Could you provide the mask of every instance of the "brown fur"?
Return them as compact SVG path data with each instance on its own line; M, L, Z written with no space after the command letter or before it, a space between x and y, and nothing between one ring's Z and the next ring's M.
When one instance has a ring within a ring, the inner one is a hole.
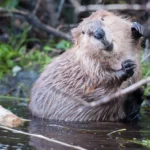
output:
M115 99L108 103L98 107L84 109L83 111L79 111L81 106L83 106L77 99L84 101L95 101L101 99L107 95L110 95L116 92L122 88L125 88L134 83L138 81L140 77L140 71L138 51L138 47L135 43L131 36L131 22L119 16L117 16L112 13L105 11L97 11L87 18L82 21L78 27L72 30L74 40L74 44L73 48L69 50L57 58L51 63L49 64L40 76L33 87L31 93L31 100L29 106L29 108L33 115L42 118L59 120L70 121L117 121L126 117L124 110L124 103L128 96L122 96ZM104 18L104 30L107 34L107 38L113 41L114 45L114 49L110 52L100 49L101 47L100 43L93 38L87 35L83 35L82 32L83 30L90 33L97 25L97 21L101 22L101 18ZM122 62L128 59L133 60L137 65L134 75L125 81L121 78L117 72L121 67Z

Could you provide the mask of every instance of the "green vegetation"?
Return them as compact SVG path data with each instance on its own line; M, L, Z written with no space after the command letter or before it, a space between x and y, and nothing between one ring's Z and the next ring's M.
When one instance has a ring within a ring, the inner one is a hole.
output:
M0 6L8 9L16 8L18 6L19 0L5 0L4 2L0 4Z
M142 63L142 78L148 78L146 77L150 76L150 64L148 63ZM148 85L145 90L144 93L145 96L149 94L150 92L150 86Z
M149 64L143 63L142 64L142 77L145 78L149 76L150 76L150 64L148 63Z
M10 74L11 74L12 70L15 66L19 66L23 69L30 69L34 68L38 65L38 70L51 61L53 56L50 54L55 52L57 48L59 52L59 49L61 52L71 47L70 43L64 40L57 41L46 39L46 40L34 38L35 36L32 36L33 31L32 26L25 22L19 22L19 25L15 25L15 21L13 17L12 20L10 18L10 24L5 27L4 26L4 30L9 36L9 41L5 43L1 42L0 43L0 79L2 79L5 75ZM7 0L0 2L0 7L2 7L8 9L16 9L19 5L19 0ZM57 53L55 56L58 55Z
M129 140L129 142L135 143L146 147L149 148L150 148L150 140L147 139L147 140L142 139L144 140L137 140L135 137L133 140Z
M57 48L60 49L64 50L69 48L72 45L68 42L63 40L59 42L57 43L59 44L54 44L54 42L50 42L47 44L46 44L41 48L42 50L34 48L29 50L26 48L26 44L28 41L26 36L24 36L24 32L18 39L21 39L17 41L15 37L9 44L1 43L0 44L0 78L1 78L5 75L11 73L12 69L16 66L19 66L24 69L28 68L32 68L37 65L42 67L44 65L50 62L53 59L48 55L52 52ZM16 46L13 46L14 45Z

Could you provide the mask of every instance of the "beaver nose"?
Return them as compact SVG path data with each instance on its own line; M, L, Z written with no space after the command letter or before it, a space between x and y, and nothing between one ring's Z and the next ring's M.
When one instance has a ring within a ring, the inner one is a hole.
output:
M105 34L104 30L103 29L99 29L95 31L94 36L96 39L100 39L99 40L104 38Z

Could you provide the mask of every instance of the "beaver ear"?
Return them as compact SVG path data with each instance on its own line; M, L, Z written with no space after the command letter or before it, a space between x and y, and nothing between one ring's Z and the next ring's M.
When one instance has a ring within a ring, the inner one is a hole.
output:
M71 30L71 32L73 40L74 43L77 44L79 37L81 33L81 31L77 28L75 28Z
M139 23L135 22L133 22L131 29L133 38L135 39L139 39L142 35L143 36L144 27Z

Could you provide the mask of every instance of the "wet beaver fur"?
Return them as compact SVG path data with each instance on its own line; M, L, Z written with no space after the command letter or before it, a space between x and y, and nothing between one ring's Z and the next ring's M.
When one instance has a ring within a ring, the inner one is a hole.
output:
M136 82L140 79L139 47L141 34L137 27L132 30L132 23L128 20L107 11L102 10L94 13L90 16L82 21L77 28L73 29L72 33L74 41L74 47L55 59L52 63L49 64L41 74L39 78L34 85L31 92L29 107L30 110L33 115L41 118L58 120L69 121L77 121L81 122L94 121L113 121L128 120L130 121L138 117L139 112L142 101L142 91L139 89L133 93L116 98L107 103L97 107L84 109L81 111L78 110L84 105L79 102L84 101L90 102L99 100L120 90L127 87ZM80 101L76 100L80 98Z

